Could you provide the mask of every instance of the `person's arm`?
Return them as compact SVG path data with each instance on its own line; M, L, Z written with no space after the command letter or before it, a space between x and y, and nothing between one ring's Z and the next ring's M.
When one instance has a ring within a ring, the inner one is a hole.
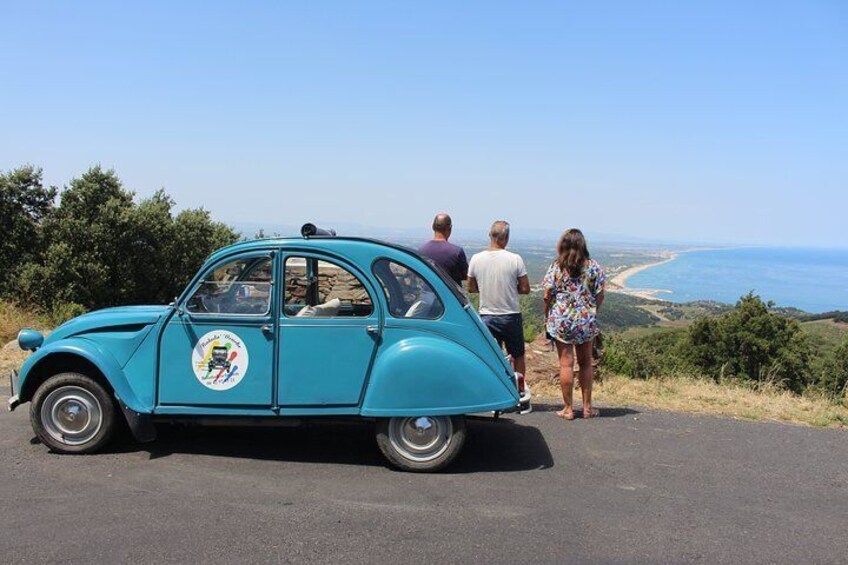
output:
M474 255L469 263L467 275L467 288L469 293L479 293L479 289L475 275L476 273L475 269L477 257L477 255Z
M595 264L596 272L594 289L596 301L596 308L599 309L603 302L605 297L605 286L606 278L604 270L596 262Z
M527 270L522 258L518 255L516 255L517 263L516 265L517 269L518 294L530 294L530 285Z
M460 276L461 280L468 280L468 271L469 267L466 255L463 249L460 249L459 261L456 269Z
M530 290L529 276L525 275L518 278L518 294L529 294L531 289Z

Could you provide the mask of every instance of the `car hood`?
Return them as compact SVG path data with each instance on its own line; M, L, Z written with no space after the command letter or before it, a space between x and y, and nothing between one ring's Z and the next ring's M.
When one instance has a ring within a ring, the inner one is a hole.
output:
M98 310L90 312L72 319L55 329L45 340L45 344L70 337L95 331L101 332L113 328L117 331L123 328L130 329L139 329L156 323L160 318L171 310L172 306L124 306Z

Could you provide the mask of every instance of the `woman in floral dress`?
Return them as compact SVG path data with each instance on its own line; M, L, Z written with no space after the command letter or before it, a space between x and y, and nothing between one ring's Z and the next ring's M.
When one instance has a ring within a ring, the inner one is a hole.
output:
M556 343L560 362L560 377L564 406L556 415L569 421L574 419L573 402L573 363L575 350L580 369L578 375L582 394L583 418L597 417L600 412L592 407L592 387L594 375L592 360L593 341L599 332L596 319L597 312L604 299L605 274L599 264L591 259L582 231L570 228L561 235L557 248L558 258L553 262L542 281L547 322L546 330Z

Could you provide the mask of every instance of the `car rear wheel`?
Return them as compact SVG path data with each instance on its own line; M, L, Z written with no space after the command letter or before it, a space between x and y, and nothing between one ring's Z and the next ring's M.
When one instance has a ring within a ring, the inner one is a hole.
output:
M105 445L112 435L115 425L115 405L110 393L94 380L84 375L76 373L62 373L49 378L37 389L30 406L30 417L33 429L40 440L52 450L59 453L78 454L92 453Z
M416 472L429 472L441 470L449 465L459 454L465 441L466 429L464 416L420 416L418 417L396 417L380 419L377 424L376 438L379 447L386 458L392 465L402 470Z

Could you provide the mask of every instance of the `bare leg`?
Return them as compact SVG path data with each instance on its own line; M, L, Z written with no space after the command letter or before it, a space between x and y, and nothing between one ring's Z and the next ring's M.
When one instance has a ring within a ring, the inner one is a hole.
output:
M581 389L583 404L583 417L587 418L599 415L598 411L592 408L592 392L594 376L594 370L592 362L592 342L575 345L576 353L580 369L578 375Z
M563 343L559 341L555 341L558 351L560 366L560 378L561 390L564 402L564 406L563 410L557 413L558 416L569 420L574 420L573 407L573 366L574 358L572 345Z
M513 366L515 371L522 374L522 375L526 374L526 367L525 356L522 355L521 357L517 357L513 358Z

